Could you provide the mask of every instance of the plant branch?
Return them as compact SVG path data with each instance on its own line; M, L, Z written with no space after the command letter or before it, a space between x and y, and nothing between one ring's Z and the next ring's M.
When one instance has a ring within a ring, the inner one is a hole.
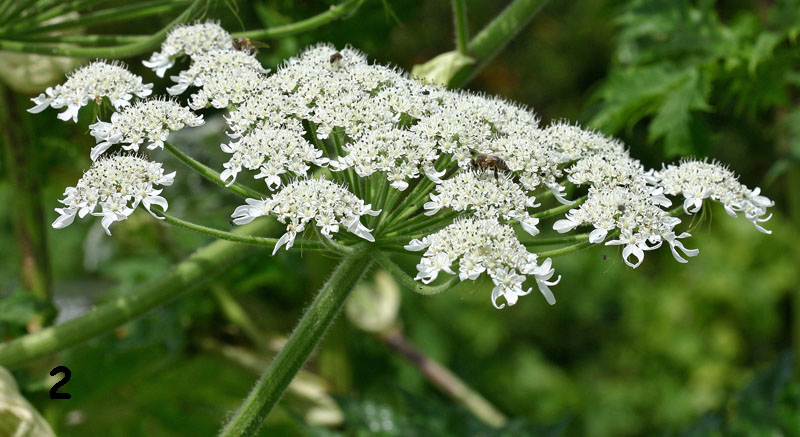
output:
M221 178L219 173L207 166L197 161L190 156L184 153L168 142L164 142L165 150L170 152L190 168L196 171L208 180L230 191L235 194L244 198L264 199L265 195L253 189L238 183L227 185L225 181Z
M265 39L276 39L294 35L311 30L331 22L343 16L348 12L356 9L362 4L364 0L348 0L336 5L332 5L329 10L315 16L290 24L262 29L233 33L232 36L236 38Z
M157 48L172 28L177 25L189 21L205 0L195 0L179 16L162 29L146 39L128 44L106 47L84 47L76 45L31 42L0 39L0 50L56 56L83 57L90 58L94 57L103 58L119 58L135 56Z
M416 281L407 274L384 253L380 249L372 252L373 258L380 266L386 270L400 283L407 288L420 294L427 295L432 295L439 294L452 288L458 282L455 276L443 284L436 286L428 286Z
M468 24L465 0L452 0L452 3L454 26L456 47L459 52L463 54L468 54Z
M353 253L346 256L336 268L300 321L288 341L258 381L243 403L221 431L219 436L232 437L255 435L263 422L280 399L289 384L305 362L339 312L344 302L357 282L368 268L370 263L369 257L364 245L360 245Z
M538 12L548 0L514 0L506 9L497 16L486 26L468 43L467 53L478 61L474 64L465 67L452 78L449 84L450 88L461 88L485 68L488 63L506 46L508 42L516 36Z
M13 368L35 359L47 356L109 331L144 314L181 294L198 286L224 272L226 268L255 251L252 249L226 241L217 241L200 249L159 278L144 285L132 292L102 304L98 306L88 313L64 323L0 344L0 365ZM256 221L237 230L241 234L258 234L266 232L274 226L274 222L266 221Z

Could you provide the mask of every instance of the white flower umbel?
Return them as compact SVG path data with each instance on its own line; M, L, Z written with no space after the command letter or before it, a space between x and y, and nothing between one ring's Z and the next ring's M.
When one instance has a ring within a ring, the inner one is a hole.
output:
M373 64L359 51L320 43L285 61L273 74L261 66L251 51L236 51L231 36L213 22L175 28L146 64L160 76L181 56L191 57L188 68L174 76L168 94L177 95L191 90L188 107L195 110L211 107L226 110L228 142L220 146L228 157L219 176L230 187L248 170L276 193L267 199L249 199L233 212L234 223L243 224L263 215L273 215L288 227L273 249L290 248L298 238L316 238L315 247L345 254L358 239L344 234L335 243L331 238L341 227L391 253L393 244L410 240L407 250L426 250L419 264L417 279L429 284L442 271L459 274L461 281L487 273L495 285L491 298L497 308L512 304L529 291L521 285L532 278L551 304L554 271L549 258L540 264L524 247L566 245L546 252L563 256L592 244L620 245L624 262L635 268L643 262L645 252L667 244L676 260L683 262L699 253L682 245L689 234L678 230L680 208L667 212L675 196L683 196L685 213L696 213L705 199L719 200L731 216L741 212L761 230L773 201L739 183L731 171L715 163L691 161L650 171L631 157L623 142L561 120L544 127L531 109L505 99L424 84L395 68ZM148 95L151 89L119 65L98 62L73 73L67 82L34 99L36 113L48 106L68 108L60 117L76 119L78 109L92 99L107 95L118 109L108 122L99 121L90 127L98 143L90 154L97 168L111 167L112 158L101 157L112 144L133 151L160 147L172 131L202 123L202 119L176 103L162 100L141 102L124 109L133 95ZM69 189L55 226L61 227L88 213L103 215L105 227L128 216L137 203L162 205L152 177L134 194L128 194L137 180L116 184L100 201L96 182ZM550 239L538 237L540 220L553 220L552 227L561 234L585 227L589 235ZM517 225L536 238L521 244L516 235ZM313 219L319 236L303 232ZM238 185L231 190L239 194L250 189ZM86 180L102 179L91 170ZM551 197L568 207L555 206ZM547 202L548 210L536 202Z
M525 231L532 235L536 235L540 232L536 227L540 219L531 217L527 209L539 206L535 201L535 197L526 195L520 186L513 182L511 178L504 174L497 179L489 172L466 171L444 181L435 187L435 193L430 193L430 201L424 203L425 215L434 215L442 208L449 208L455 211L473 211L477 217L482 218L498 217L508 220L519 222Z
M222 150L227 153L232 154L231 159L222 166L226 169L220 175L228 184L232 184L243 167L250 170L261 170L255 175L256 179L263 179L270 190L274 190L282 185L281 176L287 173L296 177L305 177L310 168L309 164L323 166L328 163L328 158L322 157L323 151L316 148L303 137L303 128L299 125L294 129L260 127L247 134L237 141L222 145Z
M233 49L233 41L230 34L214 22L206 22L189 25L179 25L171 30L162 44L160 52L154 52L148 60L142 63L147 67L154 70L158 77L163 77L167 69L172 67L176 59L184 55L192 57L208 51L217 50Z
M203 124L203 116L195 114L189 109L174 101L157 99L138 102L111 115L110 122L99 121L89 126L91 135L95 137L97 144L91 151L90 156L93 161L114 144L123 144L122 149L127 150L138 151L142 144L146 144L148 149L162 148L170 133L177 131L185 127L195 127Z
M671 216L658 206L665 200L657 190L654 194L649 186L634 185L630 187L616 186L591 187L586 202L566 213L565 218L555 222L552 228L561 233L568 232L583 224L590 224L595 228L589 235L590 243L602 243L611 230L619 229L621 235L619 239L608 241L605 245L624 245L622 256L625 263L634 268L639 266L643 260L645 251L657 249L663 242L667 241L676 260L686 263L682 255L691 257L699 254L697 249L686 249L678 239L691 236L687 233L675 234L674 228L681 220Z
M101 225L110 236L109 226L115 222L125 220L140 203L156 218L160 218L149 209L156 204L166 211L168 207L166 199L160 196L162 189L156 189L157 185L168 186L173 183L175 172L165 174L161 164L149 161L140 156L123 154L103 158L94 162L90 169L86 171L74 187L68 187L64 193L65 198L59 201L66 206L56 209L60 216L51 225L58 230L72 224L76 215L82 218L89 214L102 217Z
M120 63L115 62L110 64L103 61L97 61L72 72L65 83L47 88L45 92L30 100L37 104L27 112L38 113L49 107L56 109L67 107L65 111L59 114L58 118L65 121L71 119L77 123L79 109L87 104L91 100L98 100L104 97L108 98L115 109L119 109L130 104L133 95L143 98L152 93L153 84L143 84L142 78L130 72Z
M359 221L363 215L377 215L381 211L374 211L360 199L343 187L325 179L305 179L292 182L267 200L247 199L247 204L237 207L232 216L235 224L246 224L258 217L272 214L282 223L287 224L286 232L278 241L273 251L273 256L283 244L289 250L298 234L302 232L310 221L314 220L322 235L332 239L332 234L339 231L340 224L348 231L368 241L375 241L370 230Z
M483 273L487 273L495 285L491 297L495 307L502 308L506 305L497 303L498 298L503 297L508 305L514 305L520 296L530 294L531 288L523 289L522 285L529 276L533 276L540 291L551 305L555 303L555 299L549 287L558 283L561 276L554 281L550 280L554 274L549 257L541 265L537 265L537 254L528 252L518 240L512 227L498 223L496 219L460 219L443 229L420 240L414 239L404 247L411 251L425 251L420 262L417 266L418 273L415 279L427 284L435 280L442 271L451 274L457 274L452 269L452 264L458 262L458 275L460 280L475 280Z
M654 172L653 176L668 195L682 195L685 199L683 205L686 214L694 214L700 210L704 199L709 198L722 203L726 212L732 217L736 217L738 212L743 212L746 218L753 223L758 230L768 234L772 232L759 225L771 218L771 214L767 215L767 208L773 206L774 202L760 194L760 188L750 189L738 181L736 175L725 167L717 163L702 161L685 161L678 165L669 165L659 172Z

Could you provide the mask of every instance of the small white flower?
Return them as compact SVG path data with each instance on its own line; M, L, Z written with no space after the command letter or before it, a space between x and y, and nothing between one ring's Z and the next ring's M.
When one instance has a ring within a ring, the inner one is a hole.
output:
M33 113L38 113L49 107L56 109L67 107L65 111L59 114L58 118L65 121L71 119L77 123L79 109L87 104L91 100L96 100L106 96L117 110L129 105L133 96L144 98L152 93L152 84L143 84L142 78L129 72L122 64L117 62L109 64L103 61L97 61L76 70L69 74L67 82L46 89L46 91L35 98L31 99L37 105L27 111Z
M264 125L246 134L237 141L222 145L222 150L232 155L229 161L223 165L225 169L221 174L222 179L230 184L234 182L239 172L244 168L251 170L260 170L255 179L263 179L270 190L275 190L282 185L281 175L289 174L298 177L305 177L310 168L309 164L323 166L328 163L328 158L323 157L323 151L316 148L303 137L302 126L296 125L294 129L280 128L268 128Z
M418 272L416 279L428 284L436 279L441 271L451 274L456 274L451 267L454 263L458 263L458 274L461 281L468 279L474 280L482 273L487 272L495 285L492 294L492 302L498 309L506 305L496 302L502 296L508 305L513 305L519 297L529 293L531 289L523 290L522 285L528 275L535 276L539 289L551 305L555 302L549 287L559 281L549 281L554 272L549 258L540 266L536 264L537 254L529 253L516 237L512 227L498 223L495 218L483 219L458 219L452 224L420 240L412 240L405 248L412 251L426 250L417 266Z
M653 172L652 177L663 187L665 195L684 195L684 209L687 214L692 214L698 212L702 206L703 200L707 198L721 202L729 215L736 218L737 212L743 212L746 218L754 224L759 231L766 233L771 233L759 224L766 221L772 216L767 214L767 208L772 207L774 202L760 194L760 188L749 189L738 181L735 174L720 164L712 162L687 160L677 165L668 165L659 172Z
M233 50L233 41L231 35L215 22L207 22L188 25L178 25L170 31L162 44L160 52L154 52L148 61L142 61L145 66L155 71L158 77L163 77L167 69L171 68L177 58L184 55L193 57L201 53L217 50Z
M337 231L340 223L350 232L369 241L375 241L368 229L360 223L360 218L365 215L376 215L381 211L374 211L360 199L341 186L325 179L301 179L288 184L269 199L264 200L248 199L247 204L239 207L233 212L234 223L239 224L247 223L260 216L273 215L282 223L287 224L287 231L280 239L273 252L273 256L285 244L287 249L291 247L298 233L302 232L310 221L314 220L326 238L332 238L331 233Z
M141 145L146 145L148 149L163 148L169 134L187 126L194 127L204 124L202 116L194 114L190 110L171 100L156 100L141 101L112 114L110 122L99 121L89 126L91 135L95 137L97 144L91 151L90 157L94 161L112 145L120 143L124 144L123 149L127 150L138 151Z
M113 222L124 220L131 214L140 203L155 217L162 219L150 210L152 205L157 205L166 211L168 207L167 200L160 196L161 190L155 188L156 185L165 186L172 185L176 172L165 174L160 163L150 161L135 155L114 155L96 161L82 176L75 187L68 187L64 193L65 198L59 201L66 206L56 209L60 216L51 225L58 230L72 224L76 215L82 218L89 214L103 217L101 223L107 234L111 235L109 227Z

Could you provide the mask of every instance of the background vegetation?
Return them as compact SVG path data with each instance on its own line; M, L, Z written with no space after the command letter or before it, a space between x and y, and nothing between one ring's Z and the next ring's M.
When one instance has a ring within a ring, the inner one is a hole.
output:
M715 209L695 223L693 245L702 252L687 265L677 264L667 252L653 252L636 272L623 265L615 247L599 247L555 262L563 279L556 289L558 304L552 307L534 296L499 312L491 306L486 283L429 298L404 289L393 333L461 378L511 420L498 432L458 405L402 355L387 333L368 333L347 317L340 317L306 368L304 391L296 387L262 429L262 435L682 435L800 435L800 382L790 352L800 346L800 234L800 93L800 1L714 0L549 2L520 33L467 87L531 105L545 122L564 117L621 137L647 166L689 155L726 161L748 186L760 186L777 204L768 237ZM60 435L206 435L219 427L228 411L234 409L332 268L332 260L309 254L255 252L206 286L108 334L13 372L21 390ZM107 238L97 222L85 220L46 235L52 291L62 321L154 277L207 241L201 237L165 227L139 212L115 228L114 238ZM353 16L296 36L271 41L258 57L271 69L309 44L322 41L359 48L377 62L395 64L406 70L453 48L452 12L448 1L365 1ZM50 113L34 117L24 112L29 94L13 91L8 77L3 88L7 138L24 144L35 158L23 168L40 188L45 224L53 221L59 195L89 166L88 110L77 125L62 123ZM20 208L14 197L16 162L5 154L0 194L0 290L0 337L10 340L47 321L48 310L25 283L14 219ZM289 24L325 10L327 2L278 0L219 5L207 12L231 31ZM234 198L197 177L182 171L167 195L176 214L225 228ZM220 163L223 123L209 111L207 126L173 138L204 162ZM62 363L72 369L71 400L51 401L49 370ZM467 1L469 28L476 31L501 10L505 2ZM139 21L90 26L97 33L147 33ZM128 60L133 70L152 80L137 58ZM145 23L155 31L175 14ZM180 168L180 163L167 158L165 168Z

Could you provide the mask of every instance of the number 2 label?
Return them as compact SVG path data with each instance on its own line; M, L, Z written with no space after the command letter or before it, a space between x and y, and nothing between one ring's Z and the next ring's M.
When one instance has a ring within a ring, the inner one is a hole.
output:
M68 393L60 393L58 390L63 386L70 380L71 376L71 371L65 366L56 366L50 373L51 376L54 376L59 373L63 373L64 377L55 384L53 386L50 390L49 394L51 399L70 399L71 395Z

